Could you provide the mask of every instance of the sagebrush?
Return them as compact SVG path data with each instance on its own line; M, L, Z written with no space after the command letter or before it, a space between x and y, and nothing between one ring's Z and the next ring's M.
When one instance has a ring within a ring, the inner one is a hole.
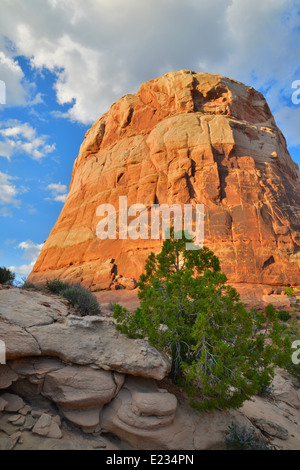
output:
M79 284L69 284L62 281L58 279L52 280L47 280L47 289L54 293L62 295L82 316L94 315L98 315L100 313L100 309L99 304L95 296L89 291Z
M95 296L89 291L84 288L80 285L72 284L74 285L67 286L62 292L63 297L69 301L71 305L75 307L82 316L93 315L98 315L100 312L100 308L97 300Z
M47 289L51 291L53 293L59 294L62 293L65 288L69 286L70 285L58 279L54 279L52 280L47 280L46 285Z
M232 422L228 428L228 432L225 439L226 447L229 450L273 450L262 438L257 436L254 430L251 430L245 426L242 426Z

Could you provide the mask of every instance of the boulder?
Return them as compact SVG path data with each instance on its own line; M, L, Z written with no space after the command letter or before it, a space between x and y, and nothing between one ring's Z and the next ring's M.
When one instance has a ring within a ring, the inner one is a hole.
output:
M286 378L282 375L279 369L276 374L272 383L272 394L275 400L284 402L298 409L300 408L300 403L299 396L291 381Z
M98 316L80 317L66 314L57 298L44 295L42 300L47 303L50 307L41 306L41 293L30 292L30 299L26 296L26 309L32 311L30 316L25 313L26 318L22 319L23 295L18 294L20 289L0 290L0 339L5 340L7 351L7 358L10 362L10 367L1 365L0 388L6 388L19 378L26 377L32 384L39 385L46 373L62 368L62 363L55 358L76 365L87 366L93 366L97 369L101 369L153 378L161 380L170 372L170 362L168 358L143 340L133 340L116 331L114 323L111 319ZM7 291L10 295L9 309L7 305ZM58 307L63 311L63 316L57 312ZM35 358L46 355L40 361Z
M62 437L62 433L58 425L51 416L47 414L43 414L39 419L35 425L32 430L33 433L38 435L41 436L53 439L61 439Z
M24 408L25 404L22 398L14 394L9 393L5 393L1 395L2 400L6 401L8 403L5 407L5 411L14 413L17 412L23 408Z
M189 450L194 449L203 450L225 448L225 432L232 418L229 413L216 411L212 413L200 413L193 411L183 399L180 404L173 394L164 389L159 389L154 381L136 377L127 377L124 386L115 399L103 408L100 422L102 431L114 434L134 448L139 449L151 450L155 449L168 450L180 449Z
M116 385L113 379L112 373L100 370L95 370L85 367L71 366L73 367L66 367L57 371L48 373L45 379L43 389L43 395L60 405L66 408L73 409L80 409L100 407L112 400L116 391Z
M38 343L36 341L26 330L16 325L11 322L3 321L0 314L0 340L4 341L6 346L6 360L8 360L22 357L37 356L41 354ZM1 294L6 291L1 290L0 293ZM1 369L4 366L0 365ZM0 380L1 383L1 377Z
M157 385L153 380L149 380L137 377L127 377L125 383L115 399L108 405L104 407L101 417L101 426L102 430L115 434L129 443L135 446L139 435L140 440L138 445L140 449L144 448L148 450L154 441L161 439L161 434L160 430L164 428L172 426L177 408L177 400L175 396L167 392L163 393L159 392Z
M124 288L129 290L133 290L137 288L137 281L134 279L132 279L120 276L116 281L118 285Z
M0 365L0 372L1 370L0 377L0 390L2 390L6 389L12 385L12 383L18 379L18 375L13 371L11 369L8 365Z
M268 436L275 437L282 440L287 440L288 438L288 430L283 427L271 421L266 420L262 418L254 418L253 421L254 425L259 428L262 432L268 435Z
M71 410L60 407L63 414L65 418L73 424L79 427L84 431L88 433L95 432L99 426L100 420L100 415L102 407L98 407L87 409L77 409Z
M77 318L74 323L73 319L68 320L63 324L56 323L46 326L38 326L27 329L34 337L45 355L54 356L58 357L64 361L79 365L87 365L94 364L97 368L153 378L160 380L166 376L170 370L170 363L167 357L152 347L145 341L139 339L135 340L130 339L115 330L114 324L107 321L97 320L93 322L85 319Z
M4 320L11 322L20 327L25 328L38 325L47 325L59 320L68 314L68 310L63 301L52 296L49 303L49 296L42 294L38 292L34 292L34 303L32 300L33 296L33 292L22 289L13 289L11 290L5 290L1 292L0 317Z
M8 421L11 423L15 426L23 426L25 422L25 417L21 415L14 415L10 417L9 416Z
M277 401L276 402L272 396L270 398L254 397L250 400L245 402L239 411L243 416L247 418L260 430L268 437L272 439L271 444L279 449L290 450L300 450L300 428L299 430L300 415L299 411L292 406L282 402Z
M7 438L0 438L0 450L5 450L10 451L14 449L17 443L21 440L22 436L22 433L18 431L19 432L16 432L9 437Z
M8 403L9 402L5 401L0 395L0 412L4 410Z

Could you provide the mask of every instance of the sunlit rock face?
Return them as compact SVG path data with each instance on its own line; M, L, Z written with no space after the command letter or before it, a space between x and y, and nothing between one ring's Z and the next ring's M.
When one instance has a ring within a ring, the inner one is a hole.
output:
M221 76L182 70L145 83L135 95L127 95L112 105L111 109L98 120L87 133L74 166L69 195L57 222L51 232L29 278L30 282L41 283L48 279L58 277L73 282L80 282L93 290L110 287L116 276L137 280L143 269L145 260L151 251L160 251L160 240L99 240L95 231L99 220L95 212L99 205L109 203L119 208L119 196L127 196L129 205L141 203L149 207L153 204L205 204L205 243L219 256L223 269L230 281L275 284L300 284L300 179L299 168L292 160L287 149L285 138L279 130L263 96L251 87Z

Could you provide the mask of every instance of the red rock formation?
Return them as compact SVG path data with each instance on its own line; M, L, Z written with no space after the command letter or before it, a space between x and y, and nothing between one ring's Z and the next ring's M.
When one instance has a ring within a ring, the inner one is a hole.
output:
M95 227L100 219L95 215L99 204L108 203L118 207L119 196L127 196L129 205L136 203L146 204L201 203L205 205L205 243L220 257L223 269L231 281L273 284L300 284L300 190L300 175L298 166L293 162L287 150L286 141L277 126L264 97L251 87L221 76L182 70L143 84L137 94L125 96L113 105L92 127L87 133L74 166L69 195L58 220L45 244L29 278L30 282L39 283L58 276L71 282L80 282L93 289L108 287L116 275L137 279L142 272L145 260L151 251L160 251L161 242L153 240L98 240Z

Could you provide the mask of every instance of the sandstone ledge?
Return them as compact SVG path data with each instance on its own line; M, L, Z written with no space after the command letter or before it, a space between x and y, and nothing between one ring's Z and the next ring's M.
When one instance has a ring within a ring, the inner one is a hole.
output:
M131 340L116 331L112 320L101 316L84 318L68 314L68 309L61 299L51 297L35 292L30 292L20 289L0 290L0 340L5 341L8 360L27 356L46 356L57 357L68 363L76 365L88 365L96 369L109 370L152 378L160 380L166 376L170 369L170 360L143 340Z

